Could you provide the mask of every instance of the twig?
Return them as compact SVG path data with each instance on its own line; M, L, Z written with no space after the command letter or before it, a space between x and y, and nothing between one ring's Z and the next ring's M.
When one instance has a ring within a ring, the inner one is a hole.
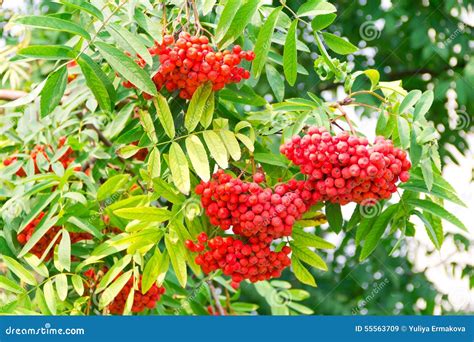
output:
M24 92L24 91L9 89L0 89L0 100L12 101L20 98L27 95L29 93Z
M355 136L356 134L355 130L349 118L348 117L347 113L345 111L339 103L336 103L336 107L341 113L345 118L350 128L352 134Z
M208 280L207 282L209 286L213 300L214 298L216 308L221 316L225 316L225 312L222 306L215 288L213 285L211 280Z

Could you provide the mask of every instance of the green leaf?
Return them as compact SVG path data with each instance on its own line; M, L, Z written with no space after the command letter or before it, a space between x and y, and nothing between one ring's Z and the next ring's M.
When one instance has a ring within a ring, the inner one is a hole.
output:
M115 90L111 82L107 76L102 70L89 56L82 54L77 61L85 78L87 86L89 87L101 108L106 111L111 111L112 105L115 101L116 93L115 95Z
M460 205L466 207L466 204L453 192L449 190L444 188L439 184L435 182L433 184L431 190L429 190L426 184L423 180L414 178L412 177L408 182L399 184L399 187L403 189L412 190L410 191L420 192L436 196L437 197L448 200L452 202Z
M53 45L33 45L20 49L17 54L25 57L34 58L38 58L51 60L72 59L76 57L76 52L71 48L67 46Z
M183 243L176 239L172 239L168 233L165 237L165 242L166 250L168 251L171 263L174 270L177 278L181 286L184 288L186 287L187 279L187 272L185 260L185 254L184 247Z
M97 228L86 220L73 216L72 216L67 219L67 223L68 222L74 225L82 230L91 234L95 237L99 239L102 239L103 235L98 228Z
M99 303L99 309L103 309L106 306L113 301L113 300L123 288L132 276L133 270L130 270L125 273L121 275L105 290L100 298Z
M269 153L255 153L254 156L255 160L259 162L267 164L281 167L286 168L288 167L288 163L287 159L282 156L277 154L277 155Z
M365 239L364 245L362 248L361 253L359 259L361 261L365 260L375 249L381 238L387 226L398 208L398 205L391 205L384 210L375 220L369 231Z
M336 19L337 15L333 13L327 13L329 14L324 14L318 15L312 20L311 24L313 31L319 31L326 28L327 27L332 24L332 22Z
M419 217L424 224L426 229L426 231L430 239L438 250L441 248L442 242L444 238L443 232L442 225L437 225L433 226L429 220L420 212L416 210L412 213Z
M71 281L75 291L76 291L79 296L82 296L84 292L84 287L82 279L79 275L75 274L71 276Z
M102 201L106 199L115 194L121 190L123 190L128 181L130 176L127 174L120 174L114 176L110 178L100 186L97 192L97 200Z
M52 112L55 108L60 102L66 88L68 76L66 65L49 74L49 75L43 88L41 92L40 107L41 117L43 118Z
M373 90L377 85L380 79L380 73L375 69L370 69L366 70L362 73L364 74L368 77L371 82L371 90Z
M410 109L417 103L421 96L421 91L417 89L410 91L405 97L401 103L398 112L401 114L407 113L409 109Z
M184 125L188 131L188 132L192 132L200 121L202 116L206 109L207 100L212 92L212 85L210 82L206 82L206 83L202 85L195 91L189 104L188 109L185 115Z
M58 298L62 301L63 301L67 298L68 290L68 283L66 274L58 274L55 278L56 292L57 290Z
M316 0L310 0L304 2L299 8L297 14L299 17L310 16L317 16L336 12L338 10L333 5L326 1Z
M0 275L0 288L9 292L17 293L17 294L25 292L25 290L15 282L2 275Z
M115 210L114 214L122 218L133 220L138 220L144 222L155 222L160 223L168 220L172 217L172 213L168 210L163 208L151 207L133 207L129 208L124 208Z
M180 146L175 141L171 145L169 152L169 165L173 181L175 185L182 193L187 195L190 190L190 178L188 162L184 153Z
M193 167L198 176L205 182L209 181L210 177L209 160L208 162L207 153L202 143L198 137L194 135L190 135L185 141L186 148Z
M147 63L147 65L152 66L153 64L153 60L147 48L143 43L141 39L126 29L120 26L113 23L108 23L107 27L110 33L114 32L116 37L118 38L117 35L124 41L126 42L129 47Z
M315 235L311 233L306 232L301 229L294 228L292 234L293 238L298 245L309 247L314 247L320 249L334 249L335 247L334 245Z
M303 283L314 287L317 287L314 277L312 275L305 267L297 258L292 258L292 268L295 275L298 280Z
M228 166L227 151L225 146L221 138L213 131L204 131L203 136L206 144L209 150L211 155L219 166L225 170Z
M297 75L297 51L296 46L297 36L297 32L296 32L298 20L295 19L291 24L286 37L284 48L283 57L283 61L284 73L287 80L292 87L296 81Z
M17 232L18 233L22 232L26 226L32 222L46 207L52 203L55 203L58 199L60 194L56 193L50 193L52 194L45 195L41 195L36 198L37 202L31 210L23 220Z
M185 199L185 197L181 194L176 191L174 187L173 187L164 180L160 178L157 178L153 179L155 193L165 198L169 201L174 204L178 204L182 203Z
M141 289L142 293L147 293L154 283L156 283L159 276L166 272L168 268L167 263L167 255L163 253L157 248L154 254L146 264L143 272L142 283L142 287ZM166 270L164 270L164 266L166 266Z
M333 34L326 32L322 32L322 34L327 45L331 50L339 54L344 55L351 54L359 50L358 49L358 48L349 42L342 38Z
M227 149L230 155L235 161L240 160L241 156L241 152L239 144L233 132L226 130L220 130L220 132L219 132L223 142Z
M209 13L211 12L215 5L217 0L205 0L203 1L202 10L202 14L205 16Z
M415 199L409 199L405 202L412 205L436 216L453 224L463 230L468 231L465 225L455 216L449 212L441 206L429 200Z
M420 164L420 165L425 183L428 190L429 191L431 191L433 184L433 171L430 157L426 156L421 159Z
M216 29L215 40L218 42L224 37L230 26L243 0L227 0L224 8L222 12L218 23Z
M71 261L71 241L70 236L67 230L63 229L62 232L62 236L58 246L58 261L59 263L65 270L70 271Z
M116 150L117 155L121 157L122 158L127 159L133 156L140 150L143 148L135 145L125 145Z
M252 74L255 79L259 77L264 66L267 62L267 57L271 44L271 40L276 24L279 15L283 7L278 7L273 10L264 23L259 32L255 45L254 50L256 55L254 60L252 64ZM295 54L296 54L296 39L293 43L294 45ZM294 34L295 40L296 36Z
M431 106L433 102L434 96L434 94L432 90L426 90L421 96L415 107L413 115L414 121L417 121L421 119L424 119L424 115L427 113Z
M313 252L306 247L305 246L301 246L294 242L289 242L292 249L292 255L311 266L322 270L327 272L327 265L319 255Z
M113 121L108 124L104 132L104 134L107 138L111 139L115 137L125 128L126 124L130 117L136 105L132 102L130 102L120 109L120 110L117 114L113 119Z
M205 128L208 128L212 122L213 117L215 108L215 99L214 92L211 92L209 96L206 101L205 107L200 120L201 125Z
M154 147L151 152L148 159L147 171L149 176L151 180L160 176L161 172L161 162L160 153L158 148Z
M89 33L80 26L70 21L58 18L51 16L42 16L28 16L15 18L13 22L25 25L45 29L50 29L50 30L67 32L72 34L81 36L87 40L91 39Z
M401 146L403 149L407 149L410 145L410 128L408 122L404 117L398 116L398 130Z
M247 0L237 11L233 17L232 21L227 31L221 40L217 40L220 49L223 49L236 40L243 32L245 28L257 10L260 2L260 0Z
M103 21L103 17L102 13L99 9L88 2L83 0L59 0L60 2L65 4L70 7L86 12L100 20Z
M55 225L58 219L58 217L57 216L52 218L49 216L53 214L50 212L47 217L44 218L36 228L30 238L24 246L18 255L18 257L23 257L27 252L31 250L36 243L48 232L51 227Z
M265 67L268 84L269 84L275 96L278 101L283 101L285 90L284 79L282 76L276 69L272 64L267 63Z
M413 167L417 166L422 156L423 146L417 143L417 135L418 133L416 128L414 127L415 128L411 131L410 142L410 148L409 152L411 161L412 163L412 167Z
M2 255L3 260L5 263L8 269L14 273L23 281L28 284L32 285L36 285L38 283L37 282L34 276L16 260L6 255Z
M150 76L141 68L136 64L134 60L112 45L101 42L95 42L95 45L101 54L111 66L116 71L123 77L129 81L139 89L151 95L156 96L157 94L156 86L152 81Z
M343 221L343 219L340 205L338 204L330 203L326 203L326 214L329 225L331 230L337 233L341 232Z
M158 118L167 136L172 140L175 136L175 129L173 117L170 110L168 103L165 97L158 93L156 97L152 99L155 106Z
M48 280L44 285L43 288L44 294L44 298L46 302L47 307L51 312L55 316L57 312L56 301L56 294L53 285L52 280Z
M99 293L103 291L111 282L115 280L118 275L122 273L123 269L131 262L132 257L131 255L127 255L117 261L115 261L113 265L107 272L101 280L97 286L96 291L96 293Z
M151 141L156 144L158 141L153 120L149 112L145 110L139 110L140 121L144 129L144 130Z

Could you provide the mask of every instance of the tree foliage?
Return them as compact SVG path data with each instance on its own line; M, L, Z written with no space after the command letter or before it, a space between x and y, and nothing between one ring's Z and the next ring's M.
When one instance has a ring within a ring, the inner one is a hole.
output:
M254 0L240 1L76 1L65 0L52 4L44 15L12 16L9 25L21 25L25 38L13 46L8 57L11 65L36 65L27 95L2 104L0 153L5 164L0 170L2 213L1 253L9 271L0 277L0 287L9 294L0 312L14 314L107 314L109 305L128 285L123 314L133 313L138 292L145 294L154 287L167 289L152 314L247 314L259 308L249 297L248 287L253 286L273 314L310 314L315 311L302 304L315 290L303 290L298 287L321 284L314 269L328 270L325 257L334 246L323 238L327 232L346 234L354 232L358 262L375 257L374 253L393 254L415 230L414 218L421 219L434 246L439 249L444 239L443 222L449 222L466 231L465 225L443 207L444 200L464 205L448 182L442 178L438 133L430 109L434 101L439 99L436 92L408 88L399 80L389 80L379 70L362 65L354 67L348 62L360 49L332 29L349 19L337 15L338 8L328 1L310 1L298 6L283 2L274 7ZM412 164L410 178L389 201L379 201L373 206L356 205L349 220L344 220L339 204L318 202L295 223L291 237L273 242L272 249L280 252L285 245L292 246L292 267L279 280L263 281L236 290L221 271L203 275L193 253L185 247L185 240L195 240L202 231L213 237L223 235L223 231L211 224L194 190L200 181L207 182L218 168L243 179L250 179L255 172L265 172L268 187L305 176L279 152L280 145L312 126L325 127L331 131L348 130L359 136L379 135L392 140L397 147L407 151ZM242 62L251 77L219 90L204 82L188 99L180 98L176 92L156 87L152 80L163 61L149 52L156 42L160 45L166 34L176 35L182 31L205 35L219 51L237 45L255 52L255 60ZM376 132L355 128L345 108L369 109L377 119ZM345 96L327 102L311 84L315 76L321 84L343 84ZM301 36L302 30L314 36L314 44L308 44ZM271 89L275 102L265 96ZM397 241L387 249L385 239L392 241ZM328 221L328 231L319 228Z

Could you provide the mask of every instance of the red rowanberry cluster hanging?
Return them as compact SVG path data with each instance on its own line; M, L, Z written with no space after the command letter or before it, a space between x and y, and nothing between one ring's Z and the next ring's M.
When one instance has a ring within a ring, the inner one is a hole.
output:
M35 174L41 173L38 166L37 159L37 155L42 154L46 160L50 160L47 152L54 153L53 148L49 145L36 145L30 154L30 157L33 161ZM73 156L74 151L73 151L70 146L58 160L62 164L64 168L67 168L70 164L74 163L75 159ZM10 165L18 160L18 156L13 156L4 160L3 163L6 166ZM58 142L57 150L63 147L66 141L66 137L61 137ZM15 173L20 177L26 176L26 172L22 167ZM81 170L81 165L74 168L77 172Z
M207 236L203 233L198 236L198 242L186 241L186 247L194 252L199 252L196 261L206 274L219 268L223 270L224 274L232 277L232 286L237 288L242 280L247 279L254 282L279 276L284 268L291 264L288 255L292 250L287 246L280 252L271 251L270 247L274 239L291 235L293 225L309 208L313 201L311 189L307 188L307 182L294 180L278 185L273 189L263 187L257 183L264 180L263 174L257 173L254 177L255 182L246 182L227 174L222 170L218 170L209 182L201 182L194 191L201 196L201 202L209 219L211 224L219 227L224 230L232 228L233 233L243 238L246 242L230 237L217 237L207 241Z
M156 306L156 302L160 300L161 295L165 293L165 287L159 287L155 284L144 294L140 291L141 287L142 277L141 275L138 281L138 289L135 290L134 295L133 303L131 311L135 313L142 312L147 308L152 309ZM128 297L131 290L134 286L134 281L133 277L131 277L109 306L110 313L119 315L123 314L123 311Z
M215 51L209 43L209 39L205 36L192 36L187 32L181 32L177 40L171 35L166 35L161 44L157 43L149 51L152 56L156 55L159 57L160 65L157 72L152 78L159 91L163 86L170 92L180 89L179 96L184 99L190 99L198 87L207 82L212 82L214 92L221 89L228 83L238 83L243 79L248 79L250 75L249 71L238 66L242 60L252 61L255 57L254 51L243 51L239 45L235 45L232 50ZM140 56L136 61L140 67L145 67L146 63ZM126 81L122 84L127 88L135 87L131 82ZM144 98L149 98L149 94L144 94Z
M351 136L346 131L333 136L324 128L310 127L304 137L296 136L280 147L280 152L295 164L300 166L301 172L309 176L308 181L313 183L310 187L314 188L313 199L320 201L328 201L342 205L353 202L371 206L381 199L388 199L397 189L396 184L399 180L403 182L408 181L411 164L407 157L406 152L394 147L392 142L382 137L377 137L373 145L369 145L366 138Z
M261 241L255 237L250 238L247 243L229 236L224 238L219 236L208 240L206 233L201 233L198 237L198 242L186 241L186 247L192 251L201 253L194 259L206 274L217 270L222 269L224 275L230 276L232 280L231 285L234 288L238 288L242 280L248 279L252 282L266 280L273 278L280 277L282 270L290 265L291 261L288 255L291 251L290 247L286 246L279 252L271 251L270 244Z
M35 255L40 259L48 247L57 234L62 228L58 226L53 226L46 232L30 250L29 252ZM40 212L40 214L27 225L17 236L17 240L21 245L25 245L29 241L36 229L40 222L45 216L45 212ZM93 238L91 234L82 232L71 232L70 235L71 243L74 243L85 240L89 240ZM59 237L49 251L44 260L47 261L51 259L54 253L54 247L60 243L62 237Z
M247 237L258 237L260 241L269 243L274 239L291 235L292 226L308 208L308 204L312 201L312 192L305 188L305 181L291 180L287 183L277 185L274 189L264 188L255 182L246 182L227 174L222 170L218 170L209 182L201 182L194 191L201 196L201 202L211 224L226 230L232 227L234 233Z

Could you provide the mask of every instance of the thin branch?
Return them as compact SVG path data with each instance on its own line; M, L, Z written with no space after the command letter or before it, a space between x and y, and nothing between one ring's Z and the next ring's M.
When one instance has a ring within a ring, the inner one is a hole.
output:
M211 280L207 281L208 284L213 298L214 299L216 308L221 316L225 316L225 312L223 307L222 306L215 288Z
M24 91L9 89L0 89L0 100L12 101L18 99L27 95L29 93L24 92Z
M350 128L351 132L355 137L356 133L356 132L347 114L340 104L338 103L336 103L336 106L337 108L345 118Z

